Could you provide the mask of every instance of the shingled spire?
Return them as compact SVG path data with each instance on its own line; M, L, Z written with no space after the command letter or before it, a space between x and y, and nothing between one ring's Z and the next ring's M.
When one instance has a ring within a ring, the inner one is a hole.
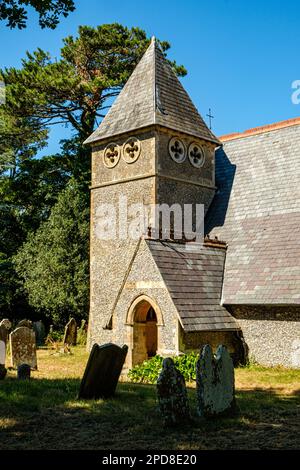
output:
M84 143L92 143L102 139L153 125L158 125L216 143L220 143L207 126L197 110L175 74L154 37L153 37L148 48L108 113L98 128Z

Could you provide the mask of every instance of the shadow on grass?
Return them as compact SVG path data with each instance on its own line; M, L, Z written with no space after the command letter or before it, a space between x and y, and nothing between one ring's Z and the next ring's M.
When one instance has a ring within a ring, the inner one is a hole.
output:
M237 391L237 404L240 411L239 415L233 417L204 421L196 417L196 389L188 389L191 407L194 418L191 424L172 429L164 427L157 407L156 386L125 383L119 383L114 399L92 401L84 400L77 400L80 379L33 379L27 382L22 382L10 378L0 383L0 448L5 449L225 449L278 448L299 448L299 413L300 403L299 394L281 396L273 390L261 390Z

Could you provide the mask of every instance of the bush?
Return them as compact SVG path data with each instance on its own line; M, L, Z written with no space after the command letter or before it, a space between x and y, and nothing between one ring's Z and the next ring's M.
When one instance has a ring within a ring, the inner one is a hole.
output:
M149 383L151 384L156 383L161 369L162 367L163 357L157 355L152 358L143 362L142 364L137 365L130 369L128 373L128 377L132 382L141 383ZM176 356L172 358L176 367L182 374L187 382L191 381L196 380L196 363L198 359L198 354L192 352L192 353Z
M45 342L48 344L52 342L61 342L63 341L64 333L63 331L53 330L51 330L48 335Z
M85 322L84 321L79 329L78 327L77 334L77 345L85 346L87 342L87 331Z

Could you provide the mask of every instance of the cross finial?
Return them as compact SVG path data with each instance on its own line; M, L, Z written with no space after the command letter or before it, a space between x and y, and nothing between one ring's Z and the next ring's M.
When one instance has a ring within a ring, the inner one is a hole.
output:
M208 117L209 117L209 127L211 131L212 128L212 120L214 117L212 114L211 108L209 108L209 110L208 114L205 115Z

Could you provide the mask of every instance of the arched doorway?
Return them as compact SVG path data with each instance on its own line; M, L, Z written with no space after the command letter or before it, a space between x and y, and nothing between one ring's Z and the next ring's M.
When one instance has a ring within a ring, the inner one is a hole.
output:
M132 314L133 337L132 348L132 366L139 364L148 359L156 355L158 348L158 318L154 307L146 300L143 299L135 305Z

